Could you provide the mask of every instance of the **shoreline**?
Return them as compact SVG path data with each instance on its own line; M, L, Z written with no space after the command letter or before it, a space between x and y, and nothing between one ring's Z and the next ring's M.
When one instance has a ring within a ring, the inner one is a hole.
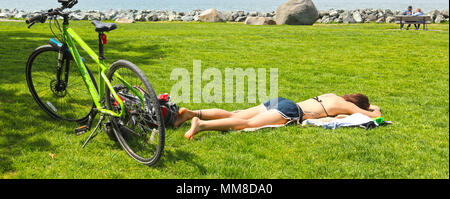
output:
M199 17L198 17L203 10L199 9L187 12L181 12L166 10L124 10L120 9L116 10L111 9L107 11L92 10L84 11L78 9L74 10L70 10L70 20L110 20L114 21L118 19L127 19L133 21L199 21ZM347 10L339 9L319 10L319 17L316 22L317 23L327 24L332 23L367 23L371 22L382 23L393 23L395 19L394 15L400 15L403 11L386 9L376 9L367 8L363 9L359 9ZM243 11L220 11L223 17L223 21L234 22L243 22L249 17L267 17L272 18L276 15L275 11L267 12L251 11L253 12ZM32 17L43 11L27 11L16 9L0 9L0 19L23 19ZM449 11L448 7L443 9L436 9L423 13L432 17L432 23L438 23L449 22Z

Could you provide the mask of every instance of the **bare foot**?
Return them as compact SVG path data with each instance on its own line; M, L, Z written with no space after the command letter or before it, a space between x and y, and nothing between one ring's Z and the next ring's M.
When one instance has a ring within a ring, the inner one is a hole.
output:
M178 128L180 126L187 120L191 118L191 115L190 117L188 109L184 108L181 108L178 113L177 118L176 116L176 121L174 123L174 128Z
M198 132L199 132L200 128L199 130L199 125L200 119L198 117L194 117L191 121L191 126L190 130L187 131L184 136L185 137L190 140L193 140L193 136Z

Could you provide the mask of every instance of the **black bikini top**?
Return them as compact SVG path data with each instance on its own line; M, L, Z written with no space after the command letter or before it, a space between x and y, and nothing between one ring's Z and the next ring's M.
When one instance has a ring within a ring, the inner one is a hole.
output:
M329 117L329 115L326 110L322 102L324 101L320 100L318 96L315 97L311 99L313 99L320 103L323 108L325 112L327 117Z

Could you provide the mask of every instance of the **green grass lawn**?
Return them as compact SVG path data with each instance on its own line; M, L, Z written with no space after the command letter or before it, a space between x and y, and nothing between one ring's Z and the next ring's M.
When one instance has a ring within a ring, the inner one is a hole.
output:
M106 57L109 64L118 59L129 59L143 70L158 93L168 92L176 82L170 80L170 72L176 68L185 68L192 72L192 60L202 60L202 68L215 67L224 72L225 68L279 68L279 95L294 101L300 101L325 93L344 94L358 92L368 95L372 103L381 107L385 118L395 124L371 130L353 129L325 130L321 128L292 126L248 133L240 132L207 132L199 134L194 141L187 141L183 136L189 125L175 130L167 130L165 153L156 166L150 167L139 164L127 156L120 146L109 140L105 134L101 134L82 151L81 146L88 134L77 136L72 133L78 124L53 120L43 112L33 100L28 90L25 78L25 64L28 56L36 47L46 44L51 35L47 25L37 24L29 31L25 23L0 21L0 178L444 178L449 179L449 24L430 25L430 31L401 31L393 24L326 25L302 26L250 26L242 24L218 23L150 23L120 24L118 29L108 34L109 43L106 47ZM71 26L96 50L97 36L90 22L73 22ZM228 110L241 109L258 105L253 103L235 104L209 104L185 103L178 105L194 109L219 107Z

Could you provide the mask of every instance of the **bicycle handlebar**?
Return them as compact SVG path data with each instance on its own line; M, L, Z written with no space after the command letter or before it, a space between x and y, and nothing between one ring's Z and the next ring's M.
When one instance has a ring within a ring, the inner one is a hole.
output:
M58 2L62 3L63 5L61 8L51 9L46 13L43 13L25 20L26 24L31 24L27 27L29 28L35 24L36 22L45 23L47 18L47 17L52 16L59 15L61 16L65 13L62 13L63 10L67 8L71 8L76 4L78 3L78 0L59 0Z
M42 19L46 19L46 16L43 14L41 14L30 18L25 21L27 25L28 24L39 22L43 23L46 22ZM45 22L42 22L43 21Z
M29 24L28 28L31 28L34 24L38 22L43 23L45 23L47 19L47 17L51 16L60 15L62 16L64 14L61 12L64 8L64 7L62 8L52 9L47 12L48 13L43 13L36 16L30 18L25 21L27 25L28 24Z
M63 7L66 8L71 8L78 3L78 0L58 0L59 3L62 3Z

